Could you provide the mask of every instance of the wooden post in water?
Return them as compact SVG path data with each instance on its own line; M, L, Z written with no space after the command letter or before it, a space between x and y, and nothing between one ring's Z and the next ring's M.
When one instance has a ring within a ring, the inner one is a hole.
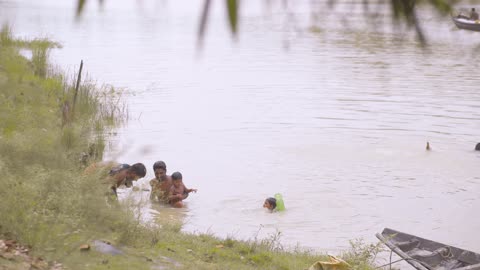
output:
M76 101L80 84L82 70L83 68L83 60L81 60L81 62L80 66L76 83L75 91L73 101L72 109L72 113L74 113L75 109Z

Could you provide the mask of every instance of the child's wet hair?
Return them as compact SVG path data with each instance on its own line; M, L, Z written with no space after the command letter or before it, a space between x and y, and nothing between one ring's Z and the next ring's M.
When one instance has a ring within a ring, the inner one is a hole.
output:
M154 163L153 166L153 170L155 171L157 169L162 169L166 171L166 163L163 161L158 161Z
M183 178L181 173L179 172L174 172L171 176L172 180L182 180L182 178Z
M269 204L273 206L272 210L273 209L277 208L276 207L276 199L272 197L267 198L266 200Z
M130 166L129 170L135 173L138 177L142 178L145 177L146 173L146 167L141 163L136 163L131 166Z

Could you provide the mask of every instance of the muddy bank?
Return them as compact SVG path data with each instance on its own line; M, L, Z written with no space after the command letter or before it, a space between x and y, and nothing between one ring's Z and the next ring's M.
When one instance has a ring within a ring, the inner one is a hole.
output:
M66 269L59 263L54 261L50 262L46 261L40 257L32 256L30 253L30 248L19 244L14 240L0 239L0 269L17 270L29 269L50 270L59 270Z

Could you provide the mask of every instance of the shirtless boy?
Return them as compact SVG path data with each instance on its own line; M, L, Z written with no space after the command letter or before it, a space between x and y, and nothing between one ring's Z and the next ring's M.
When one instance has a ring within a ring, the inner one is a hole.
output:
M171 175L172 181L172 187L171 185L169 196L168 195L169 204L173 206L174 207L179 208L183 207L183 205L182 200L183 200L187 197L189 193L193 192L196 193L198 189L189 189L183 184L182 175L180 172L176 172Z

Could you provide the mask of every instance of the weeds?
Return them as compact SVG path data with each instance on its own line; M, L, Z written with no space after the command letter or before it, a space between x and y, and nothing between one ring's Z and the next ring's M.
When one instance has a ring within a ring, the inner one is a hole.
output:
M373 244L374 243L369 244L365 243L362 239L358 239L350 241L351 248L341 256L343 259L351 265L354 270L374 269L374 263L377 257L377 255L385 250L382 243L380 242Z
M87 155L85 163L101 159L108 131L122 121L124 109L117 93L110 87L98 87L89 81L81 86L77 102L75 119L63 116L70 113L65 107L72 99L72 86L65 80L65 76L50 69L48 63L48 50L56 46L53 42L38 39L33 41L18 40L14 39L8 26L4 26L0 33L0 79L0 100L0 170L2 171L0 195L2 202L0 206L0 233L8 233L16 239L37 249L54 246L61 246L73 237L86 239L102 231L114 232L122 241L130 238L136 233L138 225L135 218L118 206L106 205L103 193L105 189L98 179L99 175L83 176L80 160ZM31 61L20 55L19 48L26 48L32 50ZM89 233L74 235L77 230ZM129 230L118 230L118 226Z
M12 32L11 27L7 24L5 24L0 31L0 46L4 47L9 46L10 46L13 44L14 40L12 36Z

